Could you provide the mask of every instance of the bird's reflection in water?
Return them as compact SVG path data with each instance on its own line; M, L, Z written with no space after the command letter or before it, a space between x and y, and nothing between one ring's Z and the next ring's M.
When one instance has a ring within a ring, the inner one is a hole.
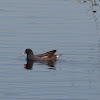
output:
M25 69L32 70L33 69L33 65L34 61L30 60L27 60L27 64L24 64L23 67Z
M38 63L42 65L46 65L50 68L47 69L51 69L56 70L55 64L56 66L57 61L40 61L36 62L38 61L27 60L27 64L24 64L23 67L25 69L32 70L33 68L34 63Z

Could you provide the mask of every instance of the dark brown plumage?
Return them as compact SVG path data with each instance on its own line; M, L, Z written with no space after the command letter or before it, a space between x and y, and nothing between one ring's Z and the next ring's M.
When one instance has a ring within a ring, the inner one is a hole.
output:
M30 60L36 61L40 60L45 61L56 61L56 59L61 55L54 55L57 50L53 50L42 54L36 55L34 55L33 51L30 49L26 49L24 53L22 54L27 54L27 59Z

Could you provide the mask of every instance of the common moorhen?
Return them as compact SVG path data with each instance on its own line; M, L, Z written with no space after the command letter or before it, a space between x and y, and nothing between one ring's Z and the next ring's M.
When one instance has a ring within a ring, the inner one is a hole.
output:
M28 48L28 50L27 48L23 54L27 54L27 60L40 61L56 61L59 56L62 56L60 55L54 55L57 50L53 50L42 54L36 55L35 56L32 50Z

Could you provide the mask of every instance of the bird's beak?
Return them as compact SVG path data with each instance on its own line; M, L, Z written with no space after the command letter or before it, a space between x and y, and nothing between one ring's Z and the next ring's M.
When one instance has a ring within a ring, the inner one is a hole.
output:
M26 54L26 51L22 53L22 54Z

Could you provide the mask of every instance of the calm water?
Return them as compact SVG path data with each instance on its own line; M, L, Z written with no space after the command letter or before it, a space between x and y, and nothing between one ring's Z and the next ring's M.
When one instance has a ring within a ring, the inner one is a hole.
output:
M100 100L100 5L93 6L92 5L93 2L86 0L87 2L80 0L22 0L2 0L0 3L0 99L3 100L62 100ZM25 59L27 55L22 55L26 48L30 48L37 54L43 53L50 50L57 49L57 54L63 54L54 65L56 67L51 67L44 63L33 63L32 71L24 67L27 62ZM97 0L97 3L100 4L99 0ZM96 11L95 13L91 11Z

